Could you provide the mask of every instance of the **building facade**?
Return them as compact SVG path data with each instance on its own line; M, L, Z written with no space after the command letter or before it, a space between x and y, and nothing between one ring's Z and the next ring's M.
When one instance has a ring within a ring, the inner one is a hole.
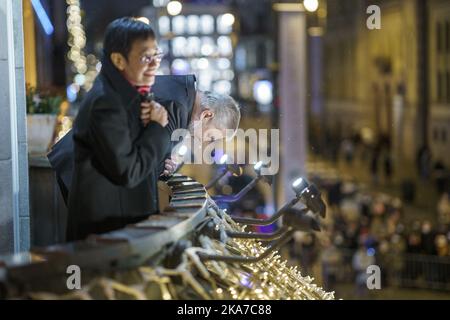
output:
M450 3L446 1L405 1L395 0L375 1L381 10L381 29L370 30L366 23L369 15L366 10L374 1L347 0L343 1L329 0L327 4L327 28L324 38L325 85L324 90L327 128L343 137L347 136L368 127L375 137L387 137L391 143L392 156L397 163L415 165L418 150L425 144L430 148L433 161L442 161L450 167L450 158L444 155L450 146L447 134L450 129L449 80L449 37Z

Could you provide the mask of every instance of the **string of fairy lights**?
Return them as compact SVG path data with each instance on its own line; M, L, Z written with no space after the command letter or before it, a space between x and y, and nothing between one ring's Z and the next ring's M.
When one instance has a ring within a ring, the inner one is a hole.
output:
M94 55L90 54L86 56L85 52L86 42L87 40L82 22L82 13L79 0L66 0L67 6L67 27L69 35L68 44L70 49L67 56L72 65L72 71L74 72L73 83L68 86L67 91L68 101L75 101L80 90L88 91L91 87L100 69L100 64L98 60Z

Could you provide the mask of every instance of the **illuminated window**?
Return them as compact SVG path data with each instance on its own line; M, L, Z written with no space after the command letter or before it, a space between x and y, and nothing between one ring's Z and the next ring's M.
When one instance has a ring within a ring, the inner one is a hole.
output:
M204 34L212 34L214 31L214 20L213 16L209 15L202 15L200 18L200 32Z
M222 15L220 15L217 19L217 32L221 34L228 34L232 32L232 29L235 19L233 15L229 13L226 14Z
M222 70L225 70L230 68L231 67L231 63L229 59L225 58L221 58L217 60L217 67Z
M229 95L231 92L231 88L232 86L230 81L225 80L221 80L214 83L213 87L213 91L218 93L221 94Z
M219 53L224 56L230 56L232 53L232 45L230 37L226 36L220 36L217 41Z
M200 38L196 37L189 37L187 40L186 53L185 51L186 56L199 56L201 51L201 42Z
M212 72L212 77L213 81L220 80L222 80L221 74L222 73L218 70L213 69Z
M199 58L197 64L197 68L201 70L205 70L209 68L210 67L209 60L205 58Z
M202 91L206 91L211 90L212 81L210 72L208 71L202 71L198 73L198 89Z
M153 0L153 6L156 7L164 7L168 4L169 0Z
M200 59L192 59L190 63L192 71L193 70L198 70L198 60Z
M182 37L175 37L172 41L172 49L173 55L177 57L184 56L186 53L186 47L187 43L186 38Z
M158 45L165 54L168 54L170 50L169 47L169 41L164 39L161 39L158 43Z
M233 71L231 70L226 70L221 72L221 78L225 80L231 81L234 79L234 75L235 76Z
M213 54L216 50L215 42L214 42L213 38L209 37L203 37L202 40L201 50L201 54L205 56L209 56Z
M181 75L186 74L190 72L190 68L189 64L186 60L182 59L175 59L172 63L172 73L176 75Z
M199 26L200 20L198 16L194 15L191 15L187 17L187 32L190 34L197 34L199 31Z
M169 17L165 16L163 16L159 18L158 22L159 32L161 35L165 35L169 33L170 31L170 21Z
M173 25L173 32L178 35L184 34L186 30L186 20L185 16L177 15L179 16L174 17L172 21Z

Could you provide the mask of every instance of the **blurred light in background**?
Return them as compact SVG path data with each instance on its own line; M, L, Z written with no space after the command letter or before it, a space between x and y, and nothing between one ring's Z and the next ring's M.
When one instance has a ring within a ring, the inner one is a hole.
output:
M217 62L217 65L219 69L224 70L229 69L231 67L231 63L229 59L223 58L219 58Z
M229 95L231 92L231 90L232 86L230 81L226 80L222 80L215 82L213 86L213 91L218 93L221 94Z
M167 5L167 10L170 15L175 16L181 13L182 9L182 5L181 2L177 1L170 1Z
M172 45L173 55L176 57L184 56L185 54L185 48L187 45L187 43L186 38L182 37L175 37L172 41Z
M234 72L231 70L226 70L222 72L221 77L226 80L232 81L234 78Z
M318 9L319 5L319 1L317 0L304 0L303 3L304 6L306 10L310 12L314 12Z
M202 46L201 41L199 37L192 36L187 39L186 55L190 57L197 56L199 56L201 52L201 48Z
M163 7L167 5L169 1L170 0L153 0L153 6L156 7Z
M208 69L209 67L209 63L208 59L204 58L200 58L197 62L197 65L198 69Z
M175 59L172 63L172 73L175 75L181 75L186 74L190 72L190 68L189 64L186 60L182 59Z
M220 36L217 41L219 51L220 55L224 56L228 56L232 55L232 47L231 38L227 36Z
M203 37L202 40L201 51L201 55L205 56L209 56L213 54L215 50L215 44L213 38L209 37Z
M78 90L78 86L74 84L72 84L67 87L66 92L67 98L69 102L74 102L77 98Z
M199 31L199 26L200 20L198 16L194 15L191 15L187 17L187 32L190 34L197 34Z
M170 31L170 18L166 16L163 16L158 19L158 26L160 35L165 35L169 33Z
M218 33L223 34L228 34L232 32L232 27L235 21L235 17L230 13L225 13L227 14L221 15L219 16L217 20L217 29Z
M102 63L100 61L98 62L97 63L95 68L98 73L100 72L102 67Z
M83 86L85 82L86 78L85 75L81 74L77 74L74 78L74 82L79 86Z
M271 82L267 80L259 80L254 83L253 90L253 95L256 102L262 105L267 105L272 103L273 99L273 86Z
M173 32L177 35L181 35L185 33L186 21L186 20L185 16L181 16L181 15L173 18L172 22L173 28Z
M200 31L204 34L212 34L214 31L214 17L211 15L202 15L200 18Z
M54 30L54 28L47 14L40 1L38 0L32 0L31 2L33 7L40 22L46 34L49 35L53 34Z
M160 16L158 19L158 32L162 36L159 44L163 51L168 53L168 59L162 61L160 69L165 73L169 73L178 75L191 73L196 75L199 90L214 90L226 94L231 94L234 87L232 82L235 78L235 74L233 70L233 64L231 60L234 54L234 50L232 40L230 36L235 19L234 15L229 13L216 16L211 14L198 15L194 14L170 16L172 15Z
M203 70L198 73L199 77L198 81L199 87L198 85L199 90L205 91L210 90L211 90L212 78L212 76L210 70Z

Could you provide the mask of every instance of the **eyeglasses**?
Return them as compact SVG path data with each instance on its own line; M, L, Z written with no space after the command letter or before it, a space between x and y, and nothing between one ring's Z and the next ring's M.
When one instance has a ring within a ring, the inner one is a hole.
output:
M154 62L155 61L160 62L164 56L164 53L159 47L154 55L145 55L140 58L140 63L143 64L150 64Z

